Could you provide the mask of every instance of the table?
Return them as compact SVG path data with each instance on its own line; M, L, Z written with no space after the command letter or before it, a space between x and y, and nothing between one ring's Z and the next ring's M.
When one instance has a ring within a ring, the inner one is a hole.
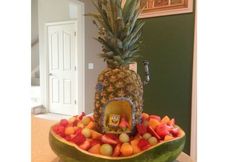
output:
M59 162L59 161L56 155L51 149L49 145L48 139L49 131L50 127L54 124L55 124L55 121L52 121L32 116L31 121L31 135L32 139L31 143L32 151L32 162ZM178 158L177 159L178 162L193 162L190 157L186 154L182 152Z

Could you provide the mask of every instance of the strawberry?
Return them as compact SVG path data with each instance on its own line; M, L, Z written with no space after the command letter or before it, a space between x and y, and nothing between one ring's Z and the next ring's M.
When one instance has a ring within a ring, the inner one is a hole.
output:
M156 132L162 139L171 132L169 132L170 128L165 124L162 124L156 127Z
M148 125L147 130L150 134L158 139L162 139L161 138L154 130L150 125L149 127Z
M142 124L137 124L136 127L139 134L142 135L146 133L147 132L147 128Z
M81 115L76 116L76 119L79 121L81 121L86 114L83 112L82 111Z
M119 143L115 140L111 138L106 135L102 135L101 140L103 143L107 144L111 144L115 145Z
M140 139L138 143L138 147L142 150L146 150L147 149L151 146L148 141L144 139Z
M82 144L79 145L79 149L80 148L84 150L88 150L90 147L91 146L89 140L85 140Z
M179 134L179 129L178 128L174 128L170 130L170 133L175 137L177 137Z
M86 138L82 133L79 133L71 139L72 142L78 145L79 145L85 142Z
M60 125L64 127L68 126L69 122L68 124L68 120L64 119L63 118L60 122Z
M166 125L166 127L168 130L169 131L173 129L175 127L172 125Z

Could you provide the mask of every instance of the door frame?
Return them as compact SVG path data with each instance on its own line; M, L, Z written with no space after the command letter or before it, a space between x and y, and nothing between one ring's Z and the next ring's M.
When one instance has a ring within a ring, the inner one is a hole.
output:
M67 21L53 22L44 24L46 25L47 42L46 40L47 50L47 62L46 60L47 66L46 64L47 70L47 74L49 74L49 67L50 63L49 55L48 38L48 28L52 26L56 26L61 25L71 24L75 25L76 32L75 43L75 66L77 67L75 75L75 89L78 89L78 87L80 83L78 75L79 75L78 72L79 61L78 56L78 47L77 49L78 43L78 37L77 39L78 31L78 23L75 19L75 21L71 20L73 21ZM50 76L47 75L46 77L47 83L48 90L47 88L48 97L47 99L48 105L48 113L50 110L50 89L49 80ZM78 103L80 103L78 95L78 91L76 90L75 94L75 98ZM77 114L78 112L78 107L77 109Z
M191 131L190 148L190 155L193 160L193 161L197 161L197 16L196 16L197 11L195 11L194 31L194 43L193 58L193 62L192 79L192 94L191 111Z
M76 52L77 53L76 57L76 61L77 71L76 69L77 74L76 79L77 81L76 86L77 84L76 91L76 99L78 103L77 106L77 112L79 113L80 108L84 113L85 111L85 20L84 15L85 11L84 7L84 3L78 1L79 10L78 11L78 18L74 20L63 21L51 22L45 23L44 28L44 38L45 56L42 62L40 58L40 75L44 77L40 77L41 96L42 100L43 106L46 110L46 112L49 112L49 79L48 75L49 71L49 65L48 44L48 40L47 27L51 25L63 24L74 23L76 24L77 31L76 38L77 47Z

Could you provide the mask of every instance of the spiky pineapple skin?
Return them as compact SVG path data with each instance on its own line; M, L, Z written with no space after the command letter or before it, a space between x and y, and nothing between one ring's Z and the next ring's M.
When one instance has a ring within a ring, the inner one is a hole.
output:
M103 125L101 121L102 118L104 114L103 109L108 102L116 98L125 98L129 99L132 103L134 108L134 114L133 125L135 125L140 122L141 116L143 109L143 84L139 75L135 72L124 67L119 67L117 68L107 68L102 71L99 75L98 77L95 95L95 99L94 118L96 125L97 132L98 131L104 133Z

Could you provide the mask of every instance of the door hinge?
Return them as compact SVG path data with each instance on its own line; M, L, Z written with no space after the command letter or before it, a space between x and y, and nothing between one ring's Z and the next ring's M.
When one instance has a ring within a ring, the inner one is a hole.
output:
M75 105L77 103L75 99L74 101Z
M75 65L74 68L75 72L77 68L76 67Z
M76 32L74 32L74 36L76 36Z

